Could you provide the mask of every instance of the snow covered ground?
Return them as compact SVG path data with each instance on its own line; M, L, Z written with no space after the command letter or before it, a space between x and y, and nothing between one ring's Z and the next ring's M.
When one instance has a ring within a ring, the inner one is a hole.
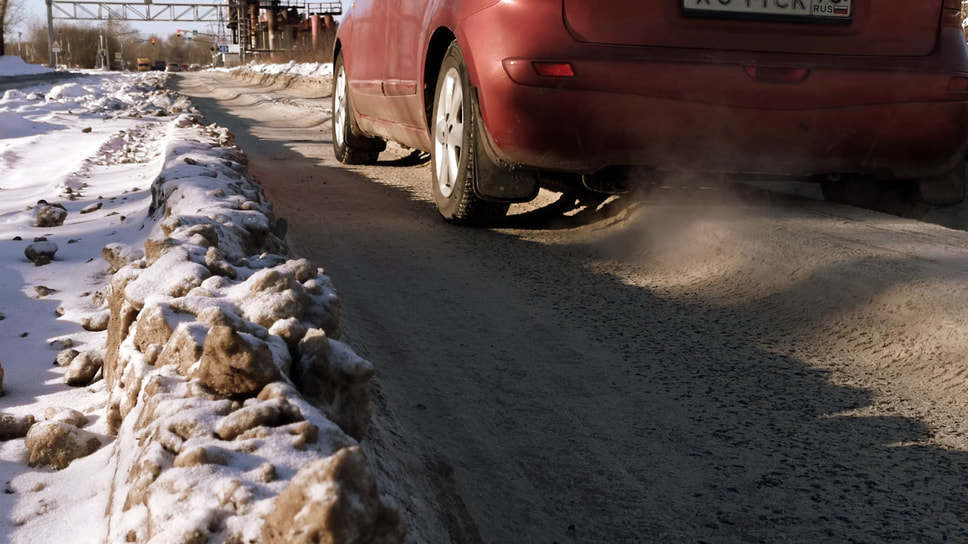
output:
M20 543L75 542L282 542L324 534L396 543L404 537L395 507L379 496L368 467L355 442L367 425L371 366L338 340L338 300L323 271L287 253L283 222L275 219L227 130L198 124L188 100L165 89L165 73L85 73L69 79L5 92L0 100L0 267L0 475L6 490L0 497L0 541ZM1 57L0 77L45 71L13 57ZM50 263L30 260L28 247L41 252L57 247Z

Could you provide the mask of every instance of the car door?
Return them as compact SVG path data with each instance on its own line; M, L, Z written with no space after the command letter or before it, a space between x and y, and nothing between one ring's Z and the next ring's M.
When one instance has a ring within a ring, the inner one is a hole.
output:
M388 44L384 70L384 92L387 98L388 113L396 125L393 129L395 139L415 147L423 147L418 140L428 132L427 123L423 107L423 97L420 91L426 44L428 40L428 14L431 0L386 0L388 6L387 43Z
M360 125L365 127L386 114L386 108L383 87L383 77L388 47L387 34L388 0L354 0L344 20L341 38L348 85L348 91L355 110L360 117Z

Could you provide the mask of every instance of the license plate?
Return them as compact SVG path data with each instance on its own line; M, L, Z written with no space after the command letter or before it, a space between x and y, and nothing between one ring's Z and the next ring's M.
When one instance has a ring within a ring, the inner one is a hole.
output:
M681 0L683 14L693 16L716 16L734 18L785 20L804 22L850 22L852 18L852 0Z

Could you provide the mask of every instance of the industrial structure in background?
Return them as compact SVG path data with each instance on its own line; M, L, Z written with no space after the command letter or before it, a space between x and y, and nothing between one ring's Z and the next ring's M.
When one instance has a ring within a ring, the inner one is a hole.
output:
M225 64L248 61L260 56L267 56L277 60L284 58L305 61L329 61L338 22L333 18L342 14L342 5L340 1L310 2L295 0L229 0L223 3L209 3L191 2L172 3L144 1L46 0L52 66L56 65L59 42L55 39L53 19L65 19L79 21L198 22L213 23L217 31L211 37L214 41L212 49Z
M244 52L251 52L255 54L295 51L322 51L327 53L331 51L336 31L337 24L334 17L342 14L342 7L339 1L310 3L287 0L283 2L276 0L229 0L228 28L233 32L232 42L239 45Z

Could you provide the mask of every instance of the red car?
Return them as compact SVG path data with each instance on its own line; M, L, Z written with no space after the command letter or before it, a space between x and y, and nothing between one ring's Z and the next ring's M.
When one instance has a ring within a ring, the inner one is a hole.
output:
M912 189L904 196L934 204L955 204L965 197L964 157L968 140L968 57L959 0L356 0L341 23L335 44L333 145L337 159L349 164L374 162L388 139L431 154L434 195L441 215L454 223L483 223L506 214L509 203L532 200L541 186L585 188L604 192L624 190L632 180L679 170L762 177L794 177L818 180L828 198L848 200L857 192L876 196L900 186Z

